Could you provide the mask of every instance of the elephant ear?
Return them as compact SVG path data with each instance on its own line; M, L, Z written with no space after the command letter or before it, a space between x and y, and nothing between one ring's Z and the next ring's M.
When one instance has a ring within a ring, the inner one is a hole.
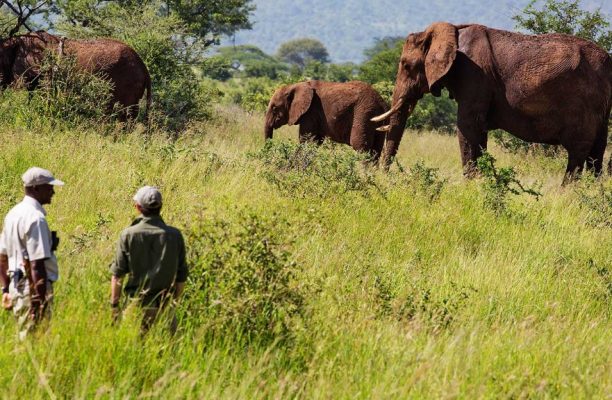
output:
M435 94L440 91L434 87L449 71L455 59L457 50L457 30L455 26L448 23L440 22L431 25L426 31L427 37L427 42L429 46L426 50L425 67L425 71L430 91Z
M302 115L306 113L310 107L313 98L314 92L313 88L306 84L298 84L289 94L289 103L290 101L288 124L291 125L295 125L298 121Z

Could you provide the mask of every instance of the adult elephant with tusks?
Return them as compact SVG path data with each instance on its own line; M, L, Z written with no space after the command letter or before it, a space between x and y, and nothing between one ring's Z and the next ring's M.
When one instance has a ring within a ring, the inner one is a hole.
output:
M390 111L372 120L379 121L388 118L390 123L383 130L388 131L384 157L387 163L396 155L407 119L419 99L428 91L437 97L444 86L458 103L457 132L465 174L470 177L475 171L475 163L487 146L487 132L492 129L502 129L526 141L561 145L569 152L564 184L582 172L584 165L597 175L601 174L608 132L607 127L612 101L612 61L608 53L593 43L573 36L561 34L527 35L494 29L479 25L454 25L440 21L431 25L423 32L410 34L406 39L400 59Z
M136 51L124 43L111 39L74 40L59 37L43 31L38 31L5 39L0 42L0 69L2 87L6 87L16 81L21 79L30 90L36 87L40 78L40 68L46 52L54 52L60 57L74 57L77 68L100 76L108 80L112 85L112 95L110 104L105 105L110 113L116 103L121 107L119 118L124 119L134 116L138 113L138 105L146 90L147 93L146 102L147 112L151 104L152 95L151 88L151 79L147 68Z
M273 135L273 130L285 125L299 125L299 142L312 141L321 144L326 137L336 142L349 144L354 150L368 152L374 161L377 161L382 151L385 138L376 130L382 123L370 121L373 117L385 112L389 107L379 94L369 85L363 82L355 81L343 83L320 81L308 81L284 86L276 90L269 103L265 118L265 125L264 130L266 139L271 139Z

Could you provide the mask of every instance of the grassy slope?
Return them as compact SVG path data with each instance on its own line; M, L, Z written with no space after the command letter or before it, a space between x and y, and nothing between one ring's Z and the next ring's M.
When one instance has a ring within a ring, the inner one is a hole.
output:
M51 226L59 231L62 239L59 257L62 276L56 287L55 313L49 332L35 340L17 344L11 316L0 313L0 335L4 340L0 359L0 389L3 398L127 397L265 398L270 397L341 398L538 397L606 398L612 392L610 278L598 274L595 267L612 268L612 235L609 229L589 227L574 188L559 188L564 161L507 155L492 147L500 165L516 165L524 182L542 182L542 200L522 199L512 205L523 217L499 218L483 209L479 183L461 179L457 139L432 133L406 136L399 158L409 166L419 157L449 179L439 201L432 204L406 186L388 190L387 197L340 193L332 200L294 199L282 196L259 175L260 164L244 155L262 146L261 119L230 110L224 119L199 128L174 143L160 137L145 138L137 133L118 137L76 132L28 132L10 127L1 131L0 211L3 216L21 196L19 174L32 164L48 167L67 183L48 208ZM136 188L145 183L160 184L166 197L164 214L167 221L185 229L198 214L230 216L246 206L265 216L277 211L293 226L288 235L297 239L290 249L300 267L300 279L315 287L307 300L310 315L301 338L302 347L292 352L270 348L237 348L229 343L203 341L196 333L171 338L156 329L144 342L138 341L136 324L128 318L117 330L109 326L107 269L118 233L134 216L130 198ZM413 319L396 317L408 293L421 294L420 304L428 309ZM219 169L210 168L211 151L223 160ZM278 136L294 139L294 129L284 128Z

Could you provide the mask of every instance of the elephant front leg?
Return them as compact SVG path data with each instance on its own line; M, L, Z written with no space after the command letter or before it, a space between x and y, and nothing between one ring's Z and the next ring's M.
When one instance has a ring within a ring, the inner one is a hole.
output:
M310 142L311 143L315 143L319 145L323 143L323 136L312 127L307 124L302 124L304 125L300 125L299 132L299 142L302 143Z
M473 178L478 174L477 165L477 160L487 148L487 132L485 128L473 123L458 123L457 134L459 142L464 176L468 178Z

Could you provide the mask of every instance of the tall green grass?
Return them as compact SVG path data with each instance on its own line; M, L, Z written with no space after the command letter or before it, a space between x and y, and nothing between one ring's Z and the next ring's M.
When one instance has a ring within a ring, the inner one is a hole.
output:
M389 175L371 168L348 148L333 146L310 150L315 163L295 169L296 145L296 130L284 127L268 151L263 151L262 115L246 115L235 109L221 109L215 121L192 126L176 140L139 128L103 127L104 135L93 130L35 124L26 129L16 122L6 123L0 134L0 211L3 216L22 196L20 174L33 164L49 169L66 182L48 207L50 224L62 237L58 256L61 270L51 324L23 342L18 342L11 314L0 313L0 388L3 398L549 398L608 398L612 392L612 282L612 236L609 198L611 178L560 187L565 160L507 154L492 146L498 167L515 167L520 182L540 188L540 200L523 195L509 197L508 212L500 214L488 207L485 180L463 180L456 138L432 133L407 133L397 161ZM216 299L200 296L200 312L196 316L198 293L191 288L190 303L179 310L181 330L173 337L160 324L141 340L137 316L127 314L119 327L111 327L108 268L118 234L136 216L130 197L143 184L159 185L165 197L164 219L189 234L192 264L198 267L189 284L207 283ZM235 285L242 272L250 273L245 292ZM294 300L271 296L270 290L280 290ZM219 304L228 304L223 313L214 310ZM270 273L287 274L277 282Z

